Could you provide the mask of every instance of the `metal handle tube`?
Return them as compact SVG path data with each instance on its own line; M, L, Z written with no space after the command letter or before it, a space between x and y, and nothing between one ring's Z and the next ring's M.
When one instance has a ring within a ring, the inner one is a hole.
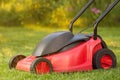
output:
M72 33L73 31L73 25L74 23L85 11L94 1L95 0L89 0L89 1L80 11L72 20L70 23L69 29Z
M98 39L97 38L97 29L98 25L107 14L116 6L114 5L118 5L117 4L120 0L115 0L106 10L102 13L100 17L97 17L99 18L95 21L94 28L94 40Z

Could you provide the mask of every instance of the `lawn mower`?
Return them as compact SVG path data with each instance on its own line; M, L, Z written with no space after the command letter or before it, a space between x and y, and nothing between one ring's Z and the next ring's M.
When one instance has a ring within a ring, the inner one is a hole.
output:
M19 54L15 56L12 57L9 62L9 68L11 69L16 68L14 69L25 71L34 73L38 74L42 74L54 72L65 72L84 71L89 71L95 69L108 69L116 67L116 57L112 50L110 50L107 46L105 42L97 33L97 29L98 25L103 18L107 15L120 0L116 0L109 6L107 8L98 18L94 24L94 30L93 34L85 34L81 33L73 34L73 25L74 23L85 11L94 1L95 0L89 0L89 1L72 20L69 27L69 31L63 31L57 32L50 34L43 39L38 45L30 56L27 57L23 55Z

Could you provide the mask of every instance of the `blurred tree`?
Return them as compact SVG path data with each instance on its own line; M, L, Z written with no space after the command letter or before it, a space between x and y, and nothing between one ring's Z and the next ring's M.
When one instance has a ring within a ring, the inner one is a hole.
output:
M61 27L60 25L62 25L62 27L67 26L69 22L80 10L88 1L89 0L0 0L0 25L6 25L10 26L15 25L22 25L27 24L48 25L52 24L52 26L55 25ZM100 11L98 12L101 12L105 10L105 9L108 5L108 3L110 3L114 0L95 0L95 2L82 16L79 20L78 25L91 23L91 21L93 21L102 13L97 14L93 11L90 9L95 9ZM120 3L113 12L113 14L109 14L104 22L107 21L108 24L111 23L109 19L112 18L118 21L119 21L120 17L119 15L120 13L120 7L119 9ZM81 23L84 22L86 23Z

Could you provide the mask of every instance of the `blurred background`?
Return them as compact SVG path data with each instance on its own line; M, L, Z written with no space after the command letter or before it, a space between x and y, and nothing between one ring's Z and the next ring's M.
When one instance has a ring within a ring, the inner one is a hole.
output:
M29 28L30 27L42 26L43 27L53 27L68 28L69 24L71 20L80 10L88 1L89 0L0 0L0 26L9 27L13 26L16 27L20 26L24 26ZM93 23L97 17L101 14L112 1L115 1L113 0L95 0L94 4L84 13L75 24L76 27L85 27ZM107 17L103 20L101 25L110 25L108 26L120 25L120 4L118 4L115 8L115 9L111 11L111 14L107 15Z

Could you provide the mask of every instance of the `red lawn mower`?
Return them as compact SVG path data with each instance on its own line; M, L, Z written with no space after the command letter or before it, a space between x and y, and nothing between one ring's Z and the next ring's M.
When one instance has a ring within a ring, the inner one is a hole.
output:
M104 41L97 33L97 27L99 23L112 9L120 0L115 0L103 13L96 21L94 25L94 33L92 34L84 34L80 33L76 34L73 34L73 24L94 1L95 0L89 0L89 1L81 10L73 19L70 24L70 31L62 31L53 33L44 38L38 45L31 56L26 57L23 55L17 55L11 58L9 62L9 67L10 69L14 68L18 70L21 70L38 74L48 73L53 72L67 72L82 71L86 71L96 69L108 69L116 67L116 57L114 53L109 49Z

